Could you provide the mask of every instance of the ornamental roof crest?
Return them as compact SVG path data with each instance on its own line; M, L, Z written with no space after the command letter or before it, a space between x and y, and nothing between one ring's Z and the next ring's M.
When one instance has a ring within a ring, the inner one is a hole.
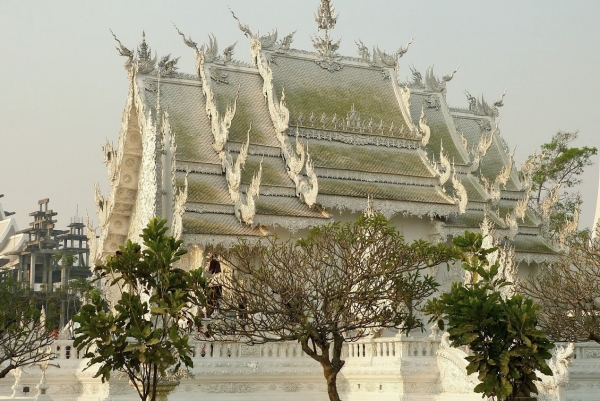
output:
M444 76L440 79L435 76L434 71L434 67L432 66L427 69L425 77L425 81L427 89L435 92L444 93L446 92L446 83L453 79L454 74L459 70L460 64L456 69L449 74Z
M142 42L138 45L137 52L137 66L140 73L146 74L151 72L155 69L157 60L156 52L154 58L152 58L152 54L150 46L147 44L145 36L145 30L142 33Z
M287 35L282 39L278 41L278 33L276 28L267 34L262 36L257 32L255 35L250 29L248 24L242 24L240 20L230 8L231 14L236 21L239 29L249 38L253 39L258 43L260 43L261 50L266 50L284 53L288 51L293 41L293 37L296 31L294 31Z
M498 109L504 105L503 100L506 94L506 88L499 100L495 102L490 106L485 100L482 95L480 98L476 98L467 91L464 92L466 96L469 104L469 111L477 115L486 116L494 118L499 116L499 111Z
M337 51L339 48L341 39L339 39L335 42L333 42L329 35L329 30L333 29L337 21L337 16L334 8L330 0L322 0L316 15L315 16L315 20L317 23L318 31L325 30L324 37L322 37L318 34L312 37L313 46L317 51L317 53L323 60L317 60L316 64L330 72L338 71L342 69L342 65L337 62L342 58L338 56Z
M388 54L384 51L380 50L378 46L374 46L373 51L373 65L378 67L387 68L393 68L397 70L399 67L399 60L408 50L408 49L416 37L416 34L410 40L405 47L400 46L397 51L392 54Z

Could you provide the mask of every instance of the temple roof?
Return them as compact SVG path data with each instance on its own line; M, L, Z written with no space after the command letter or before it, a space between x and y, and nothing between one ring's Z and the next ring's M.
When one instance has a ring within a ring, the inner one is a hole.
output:
M512 158L495 122L503 99L491 105L468 94L469 109L451 108L446 101L446 86L455 72L438 79L430 68L423 83L422 75L413 69L413 81L405 83L398 81L397 71L409 45L390 55L375 47L372 55L360 42L359 57L346 57L337 53L338 44L328 36L336 21L325 22L325 34L313 37L315 52L291 49L293 33L279 40L276 31L260 37L238 20L239 29L249 38L252 64L246 64L232 59L234 46L227 47L220 56L215 37L202 47L177 30L196 55L196 74L179 73L176 59L157 64L146 54L129 57L126 66L132 78L130 109L125 115L139 115L140 128L164 156L155 162L164 170L155 190L172 209L180 218L182 236L259 236L278 225L293 230L318 224L331 218L332 209L358 211L366 207L368 197L374 209L382 211L389 217L397 213L436 218L448 229L477 229L486 213L499 229L517 233L521 225L532 238L540 228L540 220L522 205L528 189L514 167ZM164 171L173 170L172 187Z

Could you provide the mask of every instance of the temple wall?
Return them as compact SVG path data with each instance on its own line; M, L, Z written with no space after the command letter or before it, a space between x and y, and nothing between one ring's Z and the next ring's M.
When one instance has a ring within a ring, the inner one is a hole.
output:
M461 355L460 350L445 348L438 338L416 338L395 336L375 339L366 339L353 343L344 343L343 356L347 363L338 377L338 385L342 398L349 401L375 400L471 401L481 400L481 396L472 392L472 386L458 360L452 354ZM228 400L300 400L327 401L325 382L319 364L302 353L299 344L291 342L249 346L242 343L226 343L194 341L193 377L184 379L168 399L172 401L193 399ZM49 367L46 374L46 381L49 386L48 395L54 400L84 401L113 400L138 400L137 395L126 379L115 375L107 384L94 377L95 369L83 370L87 362L73 349L70 340L57 340L53 346L60 368ZM597 400L600 392L600 345L593 343L577 344L575 351L576 357L570 367L570 379L566 385L566 400ZM15 396L23 400L33 399L37 393L35 387L40 380L40 369L36 367L24 369ZM10 398L15 378L10 375L0 381L0 398ZM31 387L27 396L21 392L24 385ZM540 398L549 401L555 399L546 397Z

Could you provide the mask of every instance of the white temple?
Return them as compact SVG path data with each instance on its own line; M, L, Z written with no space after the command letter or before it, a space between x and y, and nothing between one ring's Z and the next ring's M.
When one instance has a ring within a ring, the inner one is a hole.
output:
M370 197L371 207L391 219L409 241L419 238L442 242L469 229L493 231L495 240L514 249L514 267L521 276L554 258L555 248L543 235L548 216L537 215L527 207L531 181L528 165L518 171L499 129L498 118L504 95L491 104L466 92L467 104L454 108L445 101L456 70L438 78L432 67L423 73L411 68L412 80L403 83L397 75L412 41L393 52L357 41L357 56L338 55L339 41L332 39L337 18L330 1L322 0L317 17L320 33L313 38L314 50L293 49L294 28L282 36L275 30L262 37L239 19L240 45L248 46L253 57L250 64L235 60L235 44L219 50L215 36L202 46L186 35L203 36L204 32L173 31L197 58L192 74L180 72L177 58L154 56L144 37L135 52L117 40L119 53L124 57L130 85L117 144L102 146L111 186L105 197L96 186L99 231L89 225L91 260L98 260L116 251L127 239L136 240L151 216L166 216L173 234L181 238L189 252L183 262L184 268L196 267L204 262L203 247L209 244L231 245L239 238L255 238L271 233L301 236L311 227L334 220L349 221L364 211ZM435 327L428 332L404 336L394 333L343 345L346 364L337 380L344 400L481 400L481 396L472 392L476 379L466 376L463 350L451 348ZM195 344L193 378L184 379L169 399L254 400L327 400L321 368L294 343L255 345L197 340ZM103 385L84 364L65 333L55 346L61 369L47 369L48 396L58 400L136 400L136 395L125 379L118 377ZM557 375L542 382L540 400L600 400L600 345L578 343L574 348L559 350L553 365ZM461 267L434 271L444 290L464 276ZM35 385L39 375L33 367L19 377L20 383ZM6 395L12 394L8 378L0 386Z

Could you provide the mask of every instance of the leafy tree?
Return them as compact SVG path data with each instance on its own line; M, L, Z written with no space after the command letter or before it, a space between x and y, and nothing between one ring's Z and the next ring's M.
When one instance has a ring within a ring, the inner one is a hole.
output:
M560 191L562 189L573 189L582 183L581 176L585 168L593 164L592 157L597 154L597 148L584 146L580 148L572 147L571 143L577 139L578 133L559 131L552 137L551 141L542 145L540 155L535 154L530 156L526 164L532 169L532 175L531 200L532 206L543 214L542 207L545 201L551 201L556 198L549 213L549 231L551 235L559 231L561 227L574 220L573 211L580 206L581 200L578 192Z
M103 382L109 379L112 371L122 371L127 375L143 401L155 400L157 385L183 366L192 367L193 363L190 357L192 351L188 337L180 323L195 318L191 306L202 304L205 282L200 269L185 271L173 266L186 251L180 247L183 242L167 235L166 219L153 218L141 234L144 248L130 240L102 265L96 267L96 273L110 285L117 288L121 296L114 305L109 305L98 291L92 291L90 304L84 305L78 315L72 319L79 323L74 344L78 350L86 349L85 357L90 359L87 368L96 364L100 366L95 377L101 376Z
M333 401L339 400L336 381L338 374L344 365L342 358L342 346L345 341L354 341L383 328L398 328L406 331L422 327L422 323L415 315L424 299L433 294L437 287L432 277L422 275L423 270L449 260L452 256L451 249L443 245L433 245L423 241L408 244L383 216L367 217L362 216L356 222L343 224L335 223L314 228L306 238L282 242L274 237L255 243L243 241L229 250L213 254L232 269L215 276L213 283L222 295L217 306L222 315L210 323L216 336L244 336L251 343L262 343L274 341L299 341L304 353L321 364L326 381L329 399Z
M568 252L561 255L559 261L546 266L540 266L538 273L531 277L521 284L521 291L535 298L541 306L539 325L552 338L557 341L594 341L600 343L600 227L598 225L596 238L590 238L589 234L571 238Z
M498 278L499 262L490 265L487 256L497 248L482 249L482 235L466 232L464 236L455 238L454 242L462 251L462 267L472 275L472 281L466 284L459 282L453 283L450 291L427 302L426 311L444 329L444 319L448 322L449 339L453 346L468 346L471 352L467 358L467 375L477 372L480 383L473 390L495 400L513 400L517 397L528 397L533 393L537 394L536 381L540 380L536 374L536 370L549 376L553 373L545 361L553 356L549 352L554 346L538 328L539 305L521 295L502 297L500 289L511 284L502 278Z
M51 329L40 310L36 305L36 298L30 288L29 283L21 282L9 278L0 282L0 367L0 378L4 378L11 370L28 365L47 361L52 359L52 355L46 352L47 347L53 343L54 339L51 334Z

